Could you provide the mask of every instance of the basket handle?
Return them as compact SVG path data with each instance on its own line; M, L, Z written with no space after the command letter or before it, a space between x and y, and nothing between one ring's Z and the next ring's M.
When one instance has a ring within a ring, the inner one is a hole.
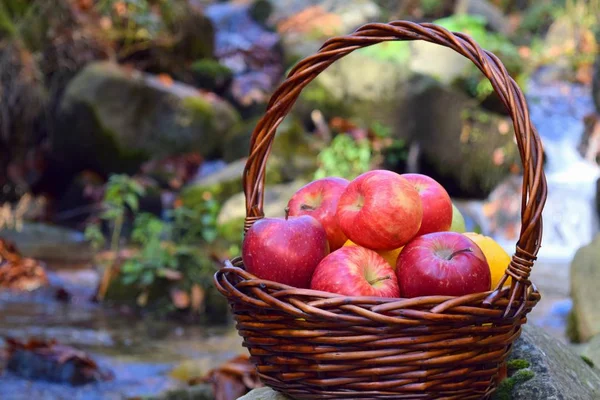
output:
M450 48L472 61L490 81L494 89L509 112L514 124L515 133L523 167L523 175L520 236L512 259L500 287L510 274L513 278L511 299L525 287L530 287L529 275L540 246L542 231L542 221L541 216L547 193L546 179L543 168L542 143L530 120L529 113L524 95L514 80L510 77L501 61L493 54L484 50L471 38L464 34L451 32L442 27L429 23L420 24L407 21L395 21L387 24L375 23L365 25L349 35L330 38L317 53L301 61L291 70L286 79L271 97L266 112L253 131L250 144L250 153L243 175L243 185L246 198L246 212L245 231L257 220L263 218L263 205L266 163L277 128L291 109L303 88L331 64L355 50L382 42L401 40L405 41L422 40Z

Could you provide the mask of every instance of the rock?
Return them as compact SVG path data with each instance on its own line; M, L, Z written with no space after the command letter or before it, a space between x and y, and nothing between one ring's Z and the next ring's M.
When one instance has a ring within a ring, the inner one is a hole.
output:
M264 195L264 214L268 217L283 217L285 214L285 209L289 200L298 189L308 182L301 179L289 183L270 186L266 188ZM246 214L245 207L245 198L243 192L235 195L228 200L223 206L219 214L217 222L220 225L226 224L230 222L243 220ZM241 223L240 227L244 226Z
M570 399L593 400L600 396L600 376L597 370L592 368L563 343L551 337L540 329L529 325L525 325L521 336L514 345L509 360L526 360L530 365L530 371L534 373L532 378L524 382L515 385L510 393L512 397L500 397L501 392L496 394L496 400L510 399L543 400L557 400Z
M511 31L510 23L501 10L497 6L486 0L460 0L456 2L455 13L460 14L468 14L483 17L486 21L488 27L495 31L506 35L510 33Z
M580 353L583 359L589 364L591 363L597 370L600 366L600 335L595 335L589 342L582 346Z
M140 400L214 400L215 398L213 391L210 384L200 384L184 388L171 390L163 394L155 396L149 396L139 397Z
M431 81L421 82L417 90L413 90L411 97L397 115L397 134L410 141L419 148L419 172L429 175L440 182L447 190L451 196L459 198L484 198L517 167L520 163L513 133L512 123L509 118L484 110L465 94ZM404 121L411 121L410 125Z
M369 0L353 0L349 1L337 0L324 2L317 0L278 0L272 2L274 7L273 14L271 18L282 38L288 60L295 60L306 57L316 52L325 40L333 36L350 33L360 26L370 22L379 22L382 18L382 11L375 1Z
M267 386L262 388L254 389L244 396L237 400L292 400L284 395L275 391Z
M43 261L49 264L55 264L63 266L66 264L82 264L91 262L93 255L89 244L85 239L83 233L73 230L41 223L25 222L20 230L4 230L0 231L1 237L14 243L23 256Z
M180 196L184 206L194 209L194 205L202 202L207 192L221 203L242 189L242 176L244 168L246 164L246 159L241 159L228 165L224 168L214 173L201 178L183 189Z
M316 156L318 152L317 145L305 132L302 126L297 123L284 123L278 131L267 163L266 180L267 184L275 184L292 181L299 178L311 179L317 167ZM201 202L203 197L208 192L220 202L224 202L242 189L242 175L248 158L242 158L229 164L217 172L204 176L187 186L181 193L181 198L185 206L192 207ZM244 145L231 142L230 147L238 149ZM249 150L243 152L247 155Z
M600 310L597 305L600 304L600 293L598 290L598 282L600 282L600 234L590 244L583 247L577 251L571 265L571 296L573 300L573 307L571 321L572 339L578 341L585 342L600 333Z
M60 107L59 123L60 127L55 135L53 144L55 155L62 160L69 160L70 168L88 168L104 174L135 171L143 161L171 154L196 151L206 156L220 151L222 138L239 120L237 113L229 104L212 94L198 92L195 88L151 75L129 70L111 63L103 62L89 65L69 83Z
M267 183L278 183L295 179L299 177L307 177L312 175L317 167L316 158L322 145L319 141L310 135L303 126L296 114L292 114L282 122L278 128L267 166ZM228 133L224 140L223 152L225 160L230 162L249 156L251 135L259 119L252 119L241 124L235 129Z
M233 76L228 95L236 101L237 105L252 112L254 107L262 111L262 107L284 74L283 58L279 35L267 29L258 21L253 18L264 19L264 8L257 4L243 4L231 2L208 5L205 9L205 14L213 23L216 31L215 42L215 56L221 64L230 70Z
M457 79L465 77L469 72L469 67L473 64L469 60L449 48L422 41L411 43L411 49L410 66L411 70L417 73L429 75L434 77L442 83L447 85L452 83Z
M112 372L99 367L97 363L86 353L78 349L51 341L31 340L25 343L11 338L7 339L8 353L7 369L17 375L29 380L40 380L66 384L74 386L87 384L93 382L107 381L114 378Z
M149 45L148 56L144 57L144 51L136 52L131 55L132 60L126 59L121 63L132 62L147 72L158 73L167 73L186 83L194 83L194 77L189 68L190 61L203 60L209 60L213 58L215 49L215 30L211 21L199 8L194 7L187 1L169 3L169 13L164 15L159 19L164 26L163 30L170 36L171 42L165 45L164 35L156 37Z
M369 126L374 121L378 121L385 125L393 125L396 120L398 109L403 107L405 99L409 99L407 83L411 75L408 65L410 57L410 49L409 44L402 42L388 42L358 50L336 62L323 72L307 87L303 91L294 109L294 114L299 116L303 120L309 120L314 109L321 111L326 118L339 117L352 118L359 125Z

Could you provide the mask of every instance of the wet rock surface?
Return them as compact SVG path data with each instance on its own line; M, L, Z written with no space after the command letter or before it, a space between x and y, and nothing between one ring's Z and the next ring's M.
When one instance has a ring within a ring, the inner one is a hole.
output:
M0 337L35 338L42 340L56 340L61 343L86 352L96 361L100 369L113 371L114 379L106 382L97 382L75 387L38 380L24 379L5 369L7 358L0 355L0 368L3 372L0 382L0 391L2 400L70 400L74 399L91 400L119 400L140 396L155 396L168 391L188 388L187 382L175 378L171 373L182 360L189 359L201 360L205 368L200 374L204 374L235 356L244 353L239 336L227 326L209 328L198 325L188 325L171 321L152 320L141 318L113 309L106 309L89 301L97 282L97 276L79 271L49 272L50 286L30 293L0 291ZM55 295L58 288L66 289L71 295L70 301L58 300ZM0 338L0 349L7 344Z

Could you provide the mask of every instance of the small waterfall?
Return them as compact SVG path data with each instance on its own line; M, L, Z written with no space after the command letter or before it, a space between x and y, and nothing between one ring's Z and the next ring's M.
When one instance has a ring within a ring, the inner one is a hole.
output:
M569 263L577 249L589 243L598 231L600 225L596 208L596 182L600 176L600 168L584 159L578 152L577 147L584 131L584 116L594 111L590 89L581 85L564 82L540 82L534 77L528 87L527 96L532 120L542 139L546 156L545 172L548 184L548 198L543 212L544 226L542 245L539 255L541 260L552 262ZM468 202L458 205L480 226L483 233L491 236L506 248L510 253L514 252L520 226L520 178L511 177L496 189L485 202Z

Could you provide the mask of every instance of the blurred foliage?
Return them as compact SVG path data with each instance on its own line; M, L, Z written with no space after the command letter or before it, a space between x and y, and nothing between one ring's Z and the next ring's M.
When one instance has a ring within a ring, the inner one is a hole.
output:
M145 0L102 0L97 4L97 9L105 16L110 18L109 33L111 39L122 42L125 53L129 52L132 45L139 45L145 43L149 43L168 32L168 26L167 22L173 14L171 7L172 2L167 0L159 0L155 1Z
M313 178L318 179L330 176L341 177L347 179L353 179L358 175L369 170L371 161L371 144L365 139L356 141L350 135L344 134L338 134L332 141L329 146L323 149L318 156L318 164L319 166Z
M394 137L390 127L375 121L367 130L354 126L350 121L342 120L342 124L346 124L351 128L346 132L338 133L329 144L320 151L317 157L318 168L313 177L317 179L329 176L336 176L351 180L357 176L375 167L383 167L397 170L406 161L408 154L408 149L405 141Z
M438 24L451 31L464 33L470 36L480 45L485 49L495 54L500 58L510 74L519 82L523 83L525 79L523 63L517 46L511 42L508 38L503 35L491 32L486 29L486 21L484 17L463 14L451 16L434 21L434 23ZM465 84L468 91L471 95L480 100L487 98L493 91L492 85L486 77L473 65L469 67L469 75L465 80Z
M103 212L99 219L109 225L110 237L109 257L99 294L100 299L109 291L109 286L115 284L128 288L129 294L134 295L139 308L151 304L162 312L168 312L190 307L197 312L202 312L204 292L212 285L212 276L215 271L215 264L202 250L202 244L209 244L214 242L217 236L217 220L219 205L214 199L208 198L194 210L181 207L168 211L166 221L150 213L139 212L139 200L146 193L143 187L131 177L124 175L114 175L109 178L103 201ZM85 235L97 251L105 247L106 239L98 222L87 226ZM121 244L121 235L125 217L128 213L133 222L133 231L125 239L129 247L133 249L120 264ZM113 270L120 263L118 281Z

